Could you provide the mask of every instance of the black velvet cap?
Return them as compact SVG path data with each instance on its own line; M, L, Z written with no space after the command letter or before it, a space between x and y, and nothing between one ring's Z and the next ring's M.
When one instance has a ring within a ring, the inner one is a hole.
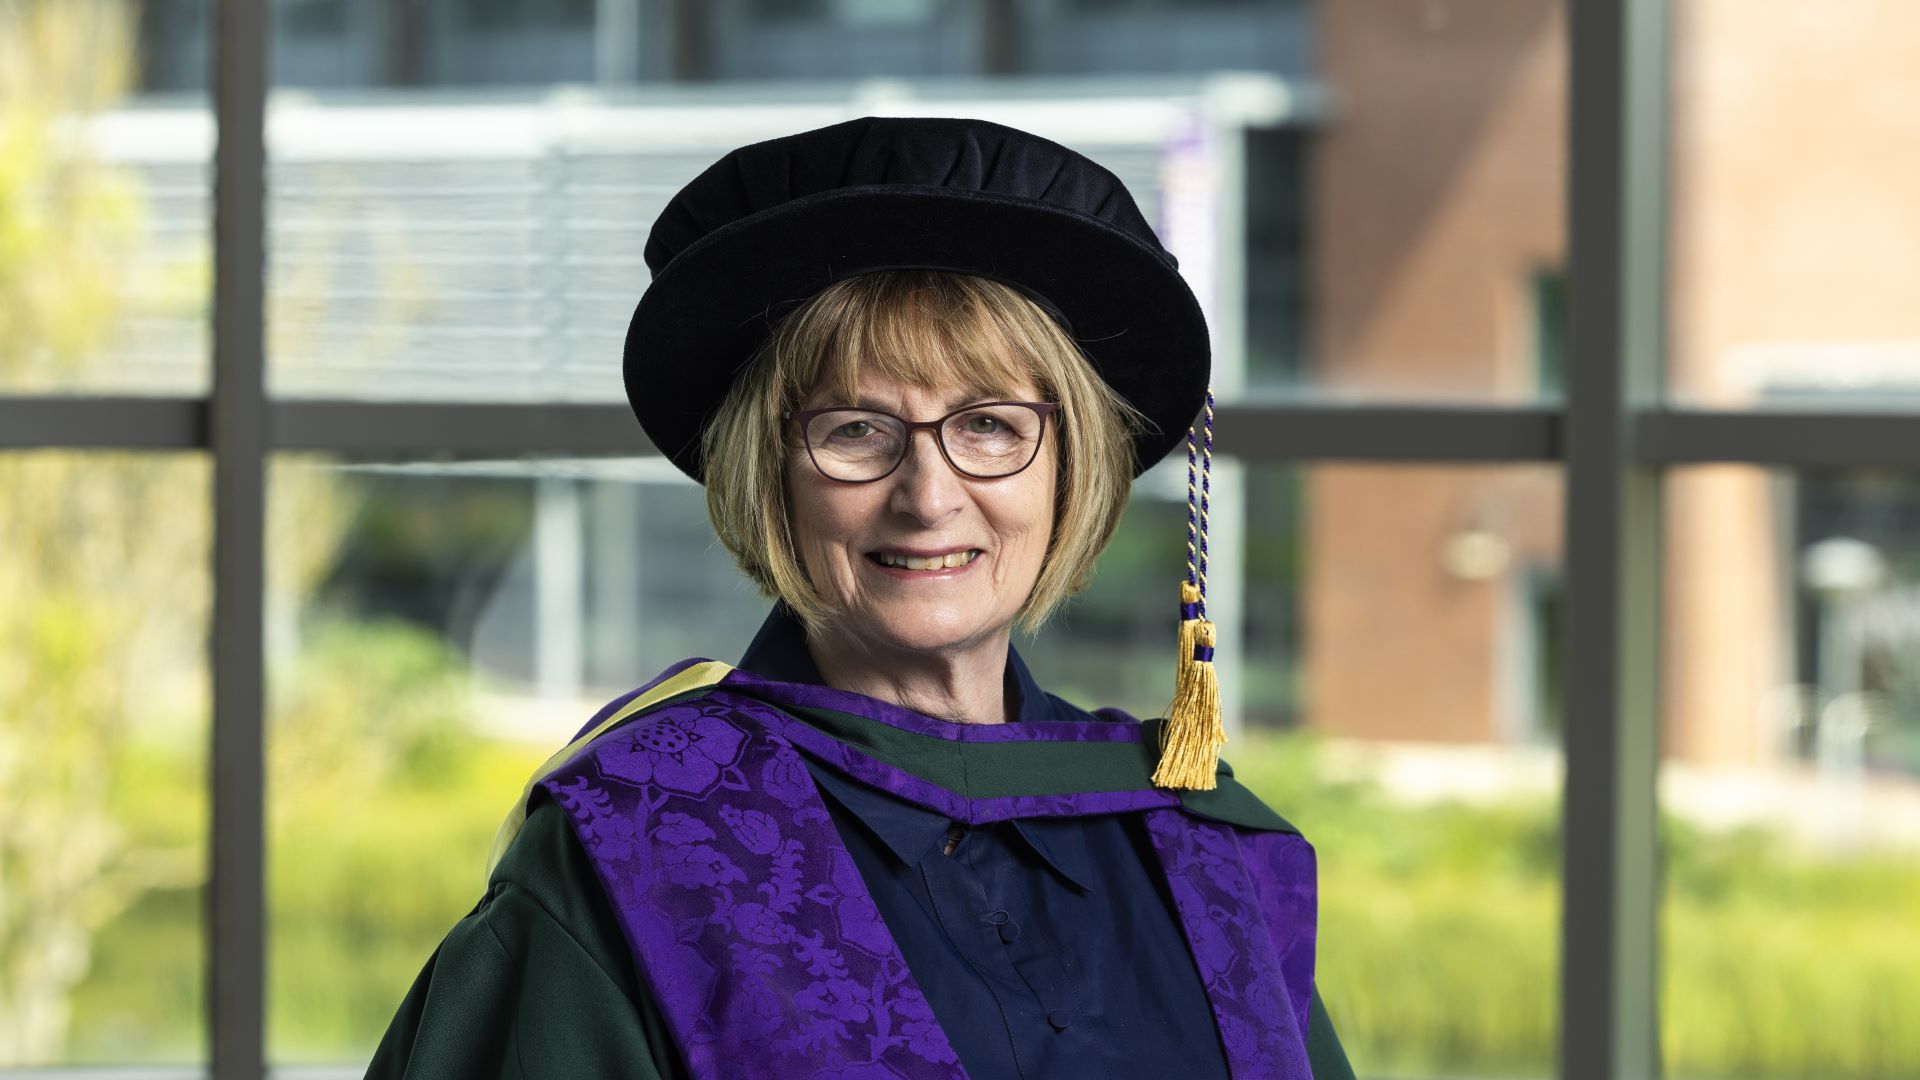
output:
M625 342L624 379L629 401L651 441L683 471L700 480L700 433L753 354L782 316L834 282L882 269L923 268L973 273L1013 286L1048 310L1084 350L1103 379L1150 420L1150 429L1135 441L1136 476L1178 444L1203 403L1211 365L1208 334L1201 307L1123 184L1112 172L1069 148L1019 129L978 119L866 117L735 148L701 173L669 201L650 231L643 255L654 277L636 307Z

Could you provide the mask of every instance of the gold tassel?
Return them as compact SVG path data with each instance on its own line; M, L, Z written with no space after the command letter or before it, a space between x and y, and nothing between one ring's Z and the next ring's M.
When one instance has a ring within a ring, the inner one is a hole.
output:
M1162 729L1160 759L1151 781L1161 787L1209 790L1217 788L1218 752L1226 741L1212 652L1216 642L1213 622L1198 616L1199 591L1191 581L1181 583L1182 617L1180 621L1175 693Z
M1183 581L1180 588L1181 596L1181 618L1178 625L1177 659L1174 701L1180 700L1184 689L1197 675L1194 668L1195 661L1193 656L1200 619L1198 612L1199 593L1196 585L1189 581Z
M1216 642L1214 624L1205 617L1209 478L1212 452L1213 395L1208 387L1203 416L1204 439L1197 439L1194 425L1187 432L1187 571L1187 580L1182 583L1175 693L1160 734L1160 757L1151 781L1161 787L1206 790L1216 789L1220 749L1226 741L1213 653Z

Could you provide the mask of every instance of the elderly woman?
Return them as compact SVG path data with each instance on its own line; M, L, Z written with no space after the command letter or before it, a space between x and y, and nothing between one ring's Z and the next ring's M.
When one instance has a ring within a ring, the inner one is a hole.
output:
M1314 985L1315 879L1312 847L1217 764L1218 722L1208 711L1209 625L1201 618L1204 536L1183 595L1182 701L1171 722L1083 709L1042 691L1009 642L1085 585L1124 508L1131 479L1186 437L1205 399L1208 342L1198 306L1120 181L1081 155L1025 132L977 120L865 118L736 149L669 202L645 248L653 276L628 333L625 380L634 410L657 447L705 487L715 529L744 572L775 605L737 665L690 658L610 704L536 774L500 832L488 891L427 963L382 1041L368 1076L738 1078L1351 1077Z

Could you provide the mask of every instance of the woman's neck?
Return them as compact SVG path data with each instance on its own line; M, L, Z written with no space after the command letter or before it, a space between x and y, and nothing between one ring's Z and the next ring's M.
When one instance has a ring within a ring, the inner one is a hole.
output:
M883 700L924 715L957 723L1002 724L1014 716L1013 704L1006 698L1005 677L1010 635L1004 631L983 642L950 650L887 650L831 632L807 635L807 647L827 686Z

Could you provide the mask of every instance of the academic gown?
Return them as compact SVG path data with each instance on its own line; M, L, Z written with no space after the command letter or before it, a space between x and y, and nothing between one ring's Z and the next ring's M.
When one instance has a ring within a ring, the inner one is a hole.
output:
M821 685L797 619L777 605L737 667L689 660L604 708L537 776L503 830L487 892L427 961L377 1050L369 1078L799 1076L1008 1078L1297 1076L1349 1080L1353 1075L1312 981L1312 854L1297 832L1222 771L1218 790L1172 794L1146 785L1154 729L1112 709L1090 714L1042 691L1011 648L1005 685L1016 721L995 731L940 721ZM1254 838L1292 842L1278 858L1294 877L1267 893L1306 893L1265 945L1224 940L1250 919L1201 875L1177 872L1209 862L1209 844ZM1293 988L1256 974L1282 934L1305 942L1284 951Z

